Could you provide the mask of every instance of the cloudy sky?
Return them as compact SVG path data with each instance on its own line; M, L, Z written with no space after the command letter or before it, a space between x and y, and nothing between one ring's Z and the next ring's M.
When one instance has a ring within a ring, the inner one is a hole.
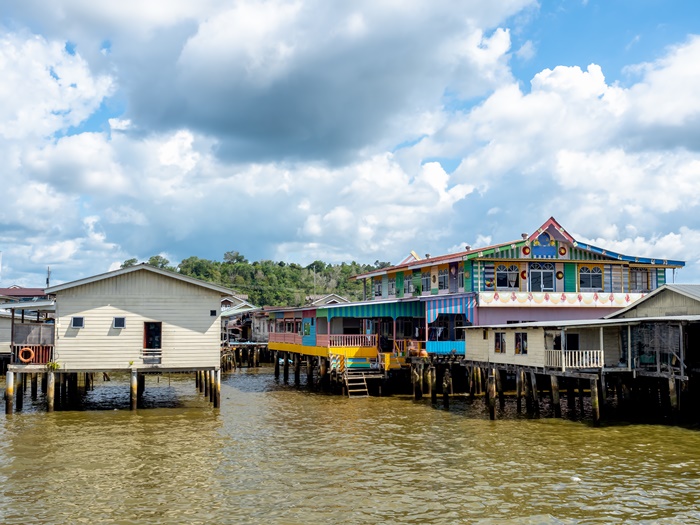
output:
M226 251L237 250L251 260L395 262L411 251L436 254L518 238L554 216L575 238L627 254L686 260L676 282L700 282L700 3L693 0L401 0L330 2L326 0L181 0L98 2L91 0L4 0L0 17L0 249L3 258L0 285L43 286L48 265L52 270L52 284L104 272L133 257L143 261L159 253L175 263L191 255L220 261Z

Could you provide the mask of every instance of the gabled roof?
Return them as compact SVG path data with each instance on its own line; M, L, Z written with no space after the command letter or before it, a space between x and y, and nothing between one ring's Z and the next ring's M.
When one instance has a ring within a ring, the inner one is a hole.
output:
M13 299L20 298L43 297L46 295L43 288L25 288L15 285L13 285L7 288L0 288L0 296L6 296Z
M641 298L633 302L632 304L605 317L605 319L613 319L637 307L644 302L659 294L664 293L667 291L674 292L700 302L700 284L665 284L655 289Z
M579 242L560 225L554 217L550 217L542 226L529 235L523 233L523 238L514 241L510 241L474 249L470 247L465 251L433 257L426 255L425 259L420 258L412 252L415 257L408 257L396 265L356 275L354 279L362 279L372 277L377 277L398 271L418 269L425 267L476 258L486 258L501 251L515 249L531 243L536 240L539 235L545 232L549 233L554 239L568 243L578 249L600 255L610 260L616 260L635 264L652 265L670 267L684 267L686 262L674 260L638 257L625 255L588 244Z
M224 296L234 295L236 293L225 287L180 274L176 272L155 267L144 263L82 279L47 288L44 292L51 294L80 286L123 275L134 272L145 271L157 274L217 292Z
M318 306L337 303L349 303L349 300L335 293L330 293L332 294L328 294L317 296L312 296L308 298L313 300L309 304L309 306Z

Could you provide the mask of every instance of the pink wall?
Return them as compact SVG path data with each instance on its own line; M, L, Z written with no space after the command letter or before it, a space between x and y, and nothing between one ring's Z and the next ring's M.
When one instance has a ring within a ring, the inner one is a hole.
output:
M506 322L515 320L522 321L551 321L593 319L598 319L620 310L615 308L594 307L590 308L564 307L555 307L551 308L543 307L525 307L521 308L513 307L502 308L494 307L478 308L477 319L476 325L484 325L505 324Z

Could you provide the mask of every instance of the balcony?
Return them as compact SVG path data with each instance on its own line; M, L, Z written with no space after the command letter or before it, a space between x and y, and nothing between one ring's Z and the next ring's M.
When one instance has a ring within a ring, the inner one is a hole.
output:
M377 334L364 335L356 334L351 335L333 334L317 334L316 339L317 345L330 348L351 347L377 348Z
M44 365L54 360L54 325L45 323L16 323L13 328L13 340L11 346L11 364L28 365Z
M604 367L604 352L601 350L545 350L545 367L550 368L556 368L565 371L568 369L599 369Z
M274 343L285 343L301 345L302 343L302 337L300 334L292 332L269 332L269 342Z

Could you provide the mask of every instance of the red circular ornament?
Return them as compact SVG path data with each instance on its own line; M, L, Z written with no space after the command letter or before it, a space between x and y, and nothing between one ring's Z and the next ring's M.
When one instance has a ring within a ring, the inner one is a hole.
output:
M529 255L531 251L529 246L525 246L524 248L523 246L522 253L525 255Z
M556 274L556 278L559 280L561 280L562 279L564 275L562 271L558 271Z
M526 280L527 278L527 272L524 270L522 270L520 276L522 280Z
M559 255L562 256L566 255L566 248L563 246L562 245L559 249Z

